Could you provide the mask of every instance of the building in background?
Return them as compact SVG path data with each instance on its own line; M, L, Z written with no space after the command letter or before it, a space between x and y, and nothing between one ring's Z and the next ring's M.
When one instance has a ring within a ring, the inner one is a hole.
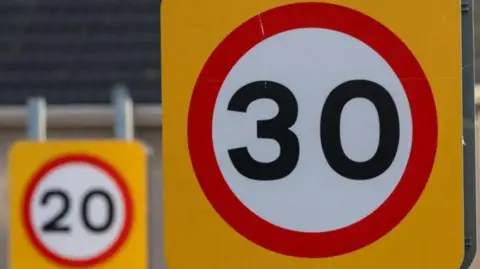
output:
M160 59L159 18L160 0L1 0L0 5L0 104L23 104L26 97L33 94L45 96L49 103L58 104L81 103L105 103L109 101L109 90L116 82L124 82L130 87L134 100L138 103L160 103Z

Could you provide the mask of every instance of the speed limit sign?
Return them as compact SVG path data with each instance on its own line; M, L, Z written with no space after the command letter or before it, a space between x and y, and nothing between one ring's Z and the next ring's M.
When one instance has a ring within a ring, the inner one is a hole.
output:
M162 67L164 123L164 182L166 259L170 269L201 267L216 269L231 268L336 268L459 268L464 259L465 247L462 142L462 94L460 24L460 12L456 4L435 2L435 12L423 12L433 4L414 1L310 1L198 1L181 0L162 2Z
M268 38L259 35L259 40L243 38L258 27L258 18L253 18L242 25L219 45L205 65L197 81L191 98L188 124L190 157L198 180L206 196L223 219L245 237L266 248L287 255L314 258L340 255L359 249L383 236L396 226L409 212L423 191L431 172L437 146L437 115L431 88L414 56L393 33L364 15L339 6L320 4L300 4L273 9L263 14L262 19L269 28ZM215 90L209 78L222 76L228 74ZM235 65L225 64L228 55L235 54L243 58L230 60ZM257 62L263 57L275 68L266 68ZM303 14L293 22L285 19L292 13ZM357 24L370 26L370 31L357 31ZM345 26L339 18L346 18L357 23ZM402 77L415 77L420 81L402 81ZM349 70L367 70L358 75ZM288 77L299 69L304 71L300 74ZM312 20L313 15L323 17L317 21ZM319 79L318 72L330 79ZM292 209L287 214L278 208ZM327 19L327 14L338 14L333 18ZM376 43L380 35L384 42ZM236 53L235 47L243 51ZM329 62L328 67L321 62Z
M117 268L128 265L137 266L145 263L145 198L145 154L141 146L135 143L119 142L53 142L43 143L23 142L14 146L11 153L12 217L11 258L12 268L59 268L86 267Z

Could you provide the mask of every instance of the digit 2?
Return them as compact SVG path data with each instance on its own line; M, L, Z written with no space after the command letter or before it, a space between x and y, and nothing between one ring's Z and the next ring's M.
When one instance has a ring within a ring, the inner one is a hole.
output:
M326 100L321 113L320 128L320 140L326 160L332 169L346 178L354 180L365 180L374 178L383 173L391 166L398 150L400 129L398 112L393 99L388 91L383 87L375 82L364 80L352 80L341 84L332 90ZM229 156L234 166L240 174L250 179L263 181L281 179L289 175L296 167L299 159L300 149L298 138L290 128L294 125L298 117L298 103L292 91L285 86L276 82L268 81L257 81L248 84L239 89L232 97L227 108L230 111L246 113L249 105L256 100L269 99L277 103L279 112L274 118L267 120L261 120L257 122L257 138L276 140L280 148L280 155L276 160L266 163L255 160L249 153L247 147L236 148L228 150ZM340 136L340 120L343 109L348 102L356 98L363 98L369 100L375 107L377 111L380 125L380 137L377 151L371 159L363 162L357 162L349 158L342 148Z

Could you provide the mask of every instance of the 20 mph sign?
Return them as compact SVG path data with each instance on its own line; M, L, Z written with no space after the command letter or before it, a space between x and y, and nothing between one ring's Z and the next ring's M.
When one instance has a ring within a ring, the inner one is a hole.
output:
M145 153L140 143L123 141L69 141L33 142L23 141L15 144L10 153L10 202L11 206L10 231L10 269L29 268L47 269L56 268L120 268L124 266L145 268L147 261L146 248L147 238L145 213L146 207L146 176Z
M35 245L44 255L61 264L72 266L92 266L108 259L115 254L124 243L130 231L132 224L133 202L127 186L125 180L114 168L100 159L85 154L70 154L51 160L35 173L26 190L23 201L23 222L29 237Z
M461 85L459 41L440 41L459 51L447 57L447 66L438 67L431 64L435 57L445 57L444 52L426 49L418 40L426 40L422 31L401 27L405 20L388 18L405 7L403 3L346 5L319 2L278 4L274 1L249 1L228 5L215 1L196 6L192 1L167 2L163 4L163 79L165 119L164 142L166 246L166 260L172 269L182 269L201 265L210 268L381 268L431 267L459 268L463 260L464 236L463 221L462 130L448 130L454 126L461 127ZM459 13L447 11L446 5L444 13L451 22L459 18ZM424 22L425 18L412 12L410 19ZM430 24L424 29L441 32L437 25ZM449 79L440 83L437 78L442 71ZM451 243L447 248L443 242L446 236ZM450 29L452 36L459 31Z

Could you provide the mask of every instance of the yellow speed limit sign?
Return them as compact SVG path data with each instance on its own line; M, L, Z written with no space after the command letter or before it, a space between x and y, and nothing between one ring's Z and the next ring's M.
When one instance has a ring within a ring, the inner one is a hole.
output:
M162 4L162 79L164 119L164 145L165 245L169 269L185 269L199 266L214 269L233 268L335 268L460 268L464 258L465 238L462 128L461 17L459 2L377 1L281 1L166 0Z
M99 268L103 269L129 267L147 268L146 201L146 155L141 143L117 141L69 141L35 142L22 141L15 144L11 150L9 162L11 214L10 223L10 264L12 269L33 268L43 269L64 268Z

